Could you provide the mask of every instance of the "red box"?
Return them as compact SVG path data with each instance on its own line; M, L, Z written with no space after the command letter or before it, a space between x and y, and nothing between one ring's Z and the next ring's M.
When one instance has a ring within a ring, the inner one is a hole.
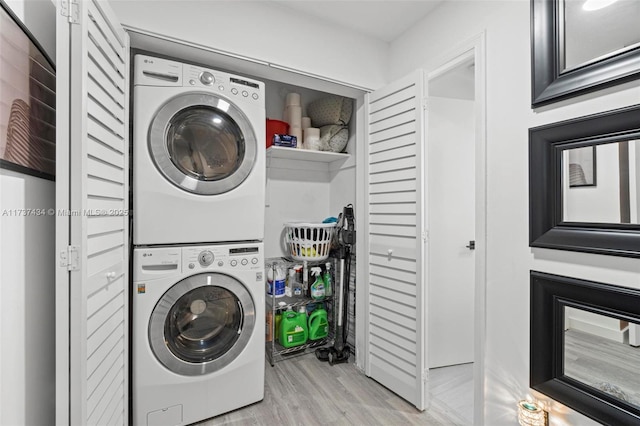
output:
M266 119L266 146L268 149L272 144L274 134L287 134L289 129L288 123L283 121L279 120Z

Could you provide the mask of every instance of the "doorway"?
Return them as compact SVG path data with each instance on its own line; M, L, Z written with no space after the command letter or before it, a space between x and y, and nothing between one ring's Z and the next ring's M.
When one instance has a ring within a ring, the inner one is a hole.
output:
M428 196L428 215L430 248L428 266L428 332L429 338L428 363L429 369L473 362L473 336L475 225L475 203L474 184L475 178L474 89L474 61L470 58L428 82Z
M484 299L485 219L484 142L484 84L483 37L479 37L466 51L452 56L439 68L427 76L427 218L429 237L427 260L427 361L429 369L429 391L433 403L442 403L458 413L464 423L482 422L482 334L484 314L481 307Z

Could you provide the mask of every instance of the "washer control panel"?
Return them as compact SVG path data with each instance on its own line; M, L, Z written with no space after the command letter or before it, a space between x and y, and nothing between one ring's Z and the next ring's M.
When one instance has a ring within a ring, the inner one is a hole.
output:
M185 247L182 248L183 271L207 271L220 269L222 268L244 270L260 269L263 268L263 255L259 245L243 244L244 245L231 246L221 245Z
M134 281L149 281L175 275L181 273L181 261L182 257L180 248L169 247L163 248L138 248L134 249L133 253Z

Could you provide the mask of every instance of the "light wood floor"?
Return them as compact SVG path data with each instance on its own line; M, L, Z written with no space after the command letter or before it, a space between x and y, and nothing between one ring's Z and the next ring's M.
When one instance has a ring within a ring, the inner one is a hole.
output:
M638 365L640 361L640 348L635 347L591 334L576 330L565 330L565 374L586 384L609 393L634 405L640 406L640 378L637 373ZM622 396L615 391L622 392ZM612 386L613 390L606 387Z
M332 366L317 360L314 353L277 362L274 367L265 363L265 396L263 401L252 405L197 424L199 426L230 425L432 425L456 425L465 426L471 424L472 400L472 363L460 367L450 374L446 371L449 367L430 371L433 387L430 409L422 412L376 382L368 378L351 363Z
M473 363L463 364L432 369L430 371L430 384L429 389L432 402L445 407L457 417L459 417L465 425L469 425L473 424Z

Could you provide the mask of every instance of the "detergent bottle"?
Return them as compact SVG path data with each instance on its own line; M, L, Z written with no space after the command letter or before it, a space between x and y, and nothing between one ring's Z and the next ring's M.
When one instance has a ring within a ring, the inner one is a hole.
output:
M279 339L280 331L280 325L282 317L282 313L279 309L275 314L274 323L274 340L278 340Z
M285 292L286 272L284 265L275 265L275 266L267 268L267 294L271 296L277 297L281 297L285 296Z
M282 314L282 317L280 321L280 329L279 340L281 345L286 348L289 348L305 344L308 338L308 329L306 311L303 306L301 312L293 312L290 308Z
M309 340L319 340L324 338L328 336L329 332L329 328L327 316L327 311L322 307L317 307L311 314L308 321L309 335Z
M310 287L310 297L315 300L323 300L325 297L325 286L320 267L311 267L311 273L314 281Z

